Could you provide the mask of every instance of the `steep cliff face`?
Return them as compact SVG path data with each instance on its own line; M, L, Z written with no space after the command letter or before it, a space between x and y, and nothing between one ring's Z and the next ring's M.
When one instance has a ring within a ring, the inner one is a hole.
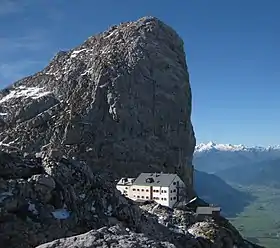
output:
M18 149L28 152L40 152L43 146L48 145L62 149L67 156L82 158L95 165L111 168L117 174L134 176L143 171L157 171L178 172L186 182L191 183L192 175L192 156L195 145L195 139L191 121L191 90L183 46L183 42L174 30L157 19L145 17L135 22L130 22L115 26L104 32L91 37L81 45L67 52L59 52L46 68L34 75L23 79L1 92L0 104L2 116L0 140L5 144L10 144L14 149Z

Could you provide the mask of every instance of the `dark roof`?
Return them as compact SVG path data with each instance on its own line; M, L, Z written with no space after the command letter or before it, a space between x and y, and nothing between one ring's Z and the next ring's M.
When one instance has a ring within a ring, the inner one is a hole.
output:
M168 187L173 181L177 175L175 174L154 173L141 173L136 179L133 184L133 185L150 186Z

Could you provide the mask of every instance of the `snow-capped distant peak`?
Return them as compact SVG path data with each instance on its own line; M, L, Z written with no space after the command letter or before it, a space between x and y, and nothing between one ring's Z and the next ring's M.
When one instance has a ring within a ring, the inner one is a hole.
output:
M206 143L206 144L204 143L197 145L195 150L196 152L200 152L210 150L216 149L214 150L229 151L233 151L244 150L247 148L243 145L239 145L225 144L216 144L216 143L211 141L211 142Z
M256 146L254 147L250 147L243 145L222 144L218 144L214 142L211 141L207 143L202 143L197 145L195 149L195 152L201 152L213 150L224 151L240 151L259 150L278 150L280 149L280 145L275 146L263 147Z

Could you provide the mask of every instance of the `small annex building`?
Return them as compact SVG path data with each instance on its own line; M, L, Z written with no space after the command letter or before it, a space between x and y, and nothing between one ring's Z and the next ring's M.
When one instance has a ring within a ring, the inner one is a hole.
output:
M181 191L185 191L185 185L184 183L177 174L159 173L142 173L136 178L123 178L118 182L116 187L122 194L131 199L135 201L146 201L153 200L161 205L166 206L172 208L180 199Z
M196 196L192 199L186 204L184 205L189 209L190 209L194 211L198 217L198 219L201 218L203 219L208 216L216 217L220 216L221 211L221 207L213 205L214 204L209 204L203 201L203 200Z

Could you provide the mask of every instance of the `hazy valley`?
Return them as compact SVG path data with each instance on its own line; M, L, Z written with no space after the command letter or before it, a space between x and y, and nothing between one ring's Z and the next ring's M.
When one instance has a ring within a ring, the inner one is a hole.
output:
M263 147L251 147L217 144L210 142L206 144L197 145L194 157L194 161L195 167L203 171L209 172L213 178L216 178L215 183L221 181L227 185L226 187L219 184L222 187L219 192L224 191L224 198L220 199L211 199L223 206L225 214L231 215L233 213L227 213L227 205L231 206L235 216L230 217L231 222L238 227L238 230L250 240L261 244L271 248L278 248L280 241L279 234L280 236L280 176L279 172L280 168L280 150L278 146L265 148ZM232 192L235 192L236 198L231 197Z

